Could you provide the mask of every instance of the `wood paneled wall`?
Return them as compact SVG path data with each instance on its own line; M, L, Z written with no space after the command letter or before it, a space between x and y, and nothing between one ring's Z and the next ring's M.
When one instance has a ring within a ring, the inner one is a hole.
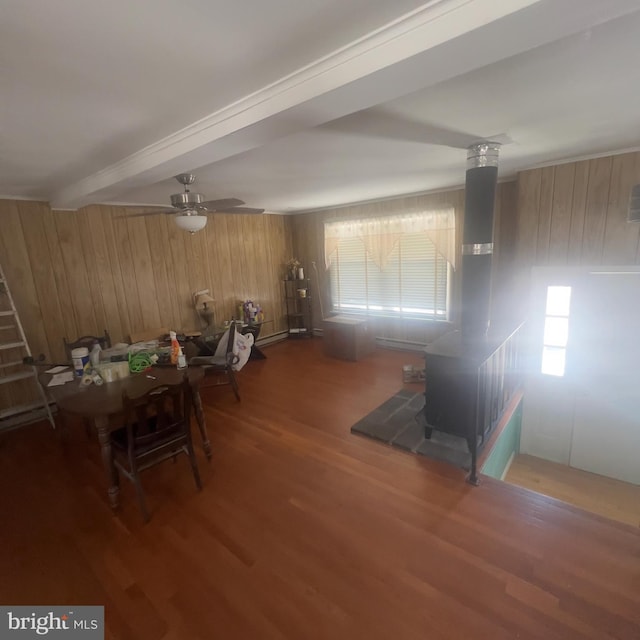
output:
M52 211L48 204L28 201L0 200L0 259L33 352L45 354L49 360L58 361L64 358L63 337L100 334L106 327L115 342L127 340L130 332L147 328L167 326L181 330L202 328L202 322L193 308L192 293L207 287L215 299L215 317L218 322L238 315L237 306L242 300L251 299L260 303L269 322L263 329L264 336L284 331L286 326L282 302L281 280L284 275L284 264L293 255L289 216L214 214L202 232L192 235L178 229L170 216L161 215L142 218L126 218L137 209L106 206L90 206L75 212ZM13 396L23 395L24 384L15 383ZM15 403L4 395L0 394L0 404Z
M327 316L331 309L328 274L324 266L324 243L323 226L326 220L377 217L420 208L429 209L450 206L454 208L456 220L456 246L460 252L462 227L464 220L464 188L451 191L393 199L379 202L322 210L294 216L293 223L293 245L309 276L314 279L313 295L315 311L314 326L321 327L322 312ZM458 321L460 305L460 283L461 257L459 252L456 259L457 269L453 274L451 296L451 322L445 322L372 318L376 336L389 340L417 344L425 344L452 328ZM510 262L512 258L511 249L515 233L515 219L516 193L515 182L498 184L494 224L496 245L504 249L497 249L494 258L494 278L501 280L501 271L508 273L508 269L501 270L502 261ZM493 314L498 314L505 303L502 296L494 296Z
M98 333L107 327L115 341L126 339L130 332L159 325L187 329L201 326L190 297L195 290L209 288L216 299L215 311L218 321L236 315L239 301L249 298L259 302L272 322L264 327L264 336L286 330L281 288L285 262L294 255L300 259L313 282L314 326L320 328L322 316L330 311L328 280L324 267L323 222L328 219L385 215L409 207L454 206L459 235L464 217L464 190L402 198L290 216L212 215L204 231L191 236L177 229L169 216L126 219L136 209L94 205L75 212L52 212L47 203L0 200L0 258L19 309L33 351L56 360L63 357L62 337ZM619 265L640 263L640 225L626 222L631 186L640 183L640 153L629 153L520 172L517 182L498 184L495 225L493 320L511 315L514 321L523 317L528 299L530 269L536 265ZM451 328L450 323L390 320L376 320L375 335L394 341L424 344ZM452 281L452 320L455 325L459 311L459 267ZM0 388L0 408L8 401L6 391Z
M548 265L552 266L631 265L640 263L640 225L627 222L630 195L633 186L640 183L640 151L524 171L518 177L516 240L514 247L511 294L517 308L524 314L528 301L529 279L532 266Z
M640 224L626 222L632 186L640 184L640 151L524 171L518 174L517 181L498 184L494 228L495 249L493 267L492 324L505 323L511 326L527 316L531 267L542 265L640 265ZM455 208L458 234L462 228L464 212L464 189L455 191L327 210L296 216L293 223L294 245L307 270L316 262L318 274L312 274L318 282L325 314L330 310L327 276L323 268L324 258L322 228L326 219L383 215L401 209L403 205L414 206L417 197L424 206L449 204ZM442 323L427 323L412 321L376 321L376 336L419 343L427 343L443 331ZM459 315L459 288L460 268L453 277L452 322L457 323Z

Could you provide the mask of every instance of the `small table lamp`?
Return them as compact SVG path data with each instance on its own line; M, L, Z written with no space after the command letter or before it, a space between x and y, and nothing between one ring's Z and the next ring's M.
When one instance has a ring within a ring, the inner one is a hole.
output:
M208 328L213 325L214 311L210 305L216 301L206 291L195 295L195 307L199 314L204 320L206 323Z

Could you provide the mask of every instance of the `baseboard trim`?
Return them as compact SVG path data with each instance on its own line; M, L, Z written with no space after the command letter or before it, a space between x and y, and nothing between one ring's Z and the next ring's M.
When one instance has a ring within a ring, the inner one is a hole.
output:
M378 347L417 353L422 353L427 344L418 343L396 339L384 338L376 337L375 342ZM273 334L264 338L257 339L256 346L265 346L288 338L288 333L286 331ZM323 337L323 330L320 328L314 328L312 331L314 336Z
M285 330L265 337L263 338L259 338L256 342L256 346L260 347L261 346L265 346L288 338L288 334Z
M501 475L500 480L504 481L513 462L515 458L516 452L512 452L507 462L504 470Z
M409 351L422 353L423 350L426 346L426 344L418 343L397 339L376 337L375 340L376 345L383 348L387 348L397 350ZM314 335L321 337L323 336L323 331L320 327L313 329Z
M426 346L426 344L412 342L398 339L380 338L375 339L377 345L381 347L390 349L423 353Z

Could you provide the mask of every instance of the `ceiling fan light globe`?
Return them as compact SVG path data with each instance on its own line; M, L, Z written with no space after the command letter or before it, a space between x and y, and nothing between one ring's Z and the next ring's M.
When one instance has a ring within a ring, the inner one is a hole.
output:
M191 213L187 214L182 214L175 216L174 221L179 228L192 234L203 229L206 226L207 220L206 216L195 213Z

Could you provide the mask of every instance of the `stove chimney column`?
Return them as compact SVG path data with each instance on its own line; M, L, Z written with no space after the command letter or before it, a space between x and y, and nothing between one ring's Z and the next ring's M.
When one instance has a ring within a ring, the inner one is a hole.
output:
M474 144L468 148L465 193L465 216L463 229L461 297L462 301L461 316L461 333L463 341L467 342L485 338L489 327L491 296L491 266L493 250L493 219L498 167L499 143L486 141Z

